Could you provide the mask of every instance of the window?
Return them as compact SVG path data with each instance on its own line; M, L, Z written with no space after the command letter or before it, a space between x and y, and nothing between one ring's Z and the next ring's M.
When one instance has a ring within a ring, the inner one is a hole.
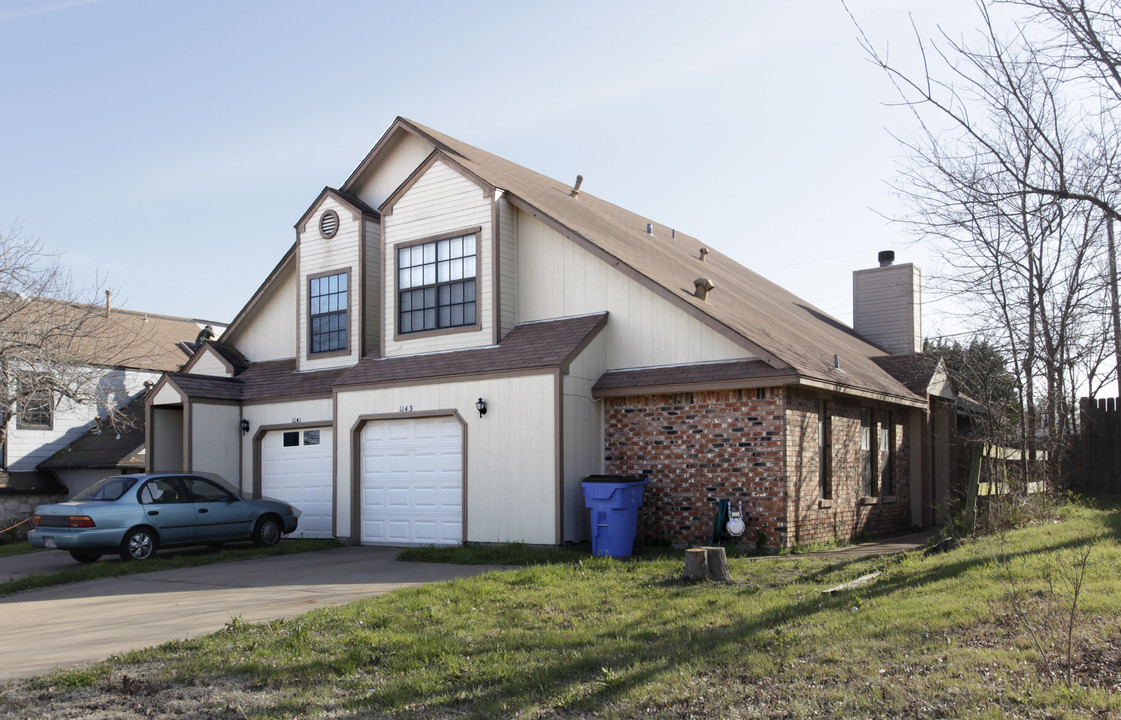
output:
M400 334L474 325L476 321L476 235L472 233L399 248L397 253L398 291L398 330Z
M282 447L294 447L299 445L299 441L300 435L299 431L291 431L287 432L284 432L282 436Z
M348 274L344 272L309 279L309 328L310 354L347 350L348 322Z
M320 445L320 430L309 430L303 432L303 445L307 446Z
M879 415L879 423L877 431L878 437L879 461L879 475L880 479L879 488L881 495L893 495L892 463L891 461L892 449L895 445L894 424L892 420L892 414L890 410L880 410Z
M832 482L831 475L832 455L831 432L831 422L828 414L829 408L826 400L819 400L818 415L818 445L820 494L822 499L832 499Z
M185 482L190 493L191 499L195 502L231 502L235 499L225 490L220 488L209 481L199 478L186 478Z
M17 415L17 427L24 429L52 429L53 396L49 388L37 385L30 386L26 380L19 380Z
M874 494L873 474L874 470L874 460L872 452L873 436L872 416L873 412L871 408L864 407L860 408L860 451L861 473L861 495L870 496Z

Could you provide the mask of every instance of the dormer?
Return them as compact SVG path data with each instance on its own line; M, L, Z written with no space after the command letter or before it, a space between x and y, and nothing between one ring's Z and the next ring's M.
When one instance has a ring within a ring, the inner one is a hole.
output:
M297 368L302 371L336 368L355 364L366 353L377 350L381 326L377 305L381 285L380 236L380 214L359 199L331 188L325 188L297 224L297 273L296 292L297 314Z
M213 341L206 341L201 344L184 366L181 372L188 374L215 377L231 378L248 367L249 362L240 352L233 348Z

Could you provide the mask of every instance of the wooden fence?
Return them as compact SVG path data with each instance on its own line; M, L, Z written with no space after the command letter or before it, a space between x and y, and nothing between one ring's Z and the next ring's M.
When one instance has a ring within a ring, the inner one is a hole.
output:
M1074 489L1085 494L1121 494L1121 415L1117 398L1082 398L1080 402L1080 434L1073 478Z

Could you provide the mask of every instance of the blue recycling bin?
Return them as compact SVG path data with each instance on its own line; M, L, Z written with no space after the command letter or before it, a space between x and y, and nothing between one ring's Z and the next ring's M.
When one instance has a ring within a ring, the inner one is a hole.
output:
M590 509L592 548L593 556L631 557L636 534L637 510L642 502L643 488L648 479L640 476L594 475L582 479L582 488L586 507Z

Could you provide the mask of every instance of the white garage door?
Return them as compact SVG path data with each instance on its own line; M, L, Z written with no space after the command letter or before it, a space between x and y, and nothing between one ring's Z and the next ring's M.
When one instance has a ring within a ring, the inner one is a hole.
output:
M452 417L371 421L363 428L361 442L361 542L387 544L457 544L463 541L463 500L462 431L460 423Z
M330 427L268 432L262 440L262 495L286 501L301 511L298 530L289 537L332 538L332 501L333 451L332 432Z

